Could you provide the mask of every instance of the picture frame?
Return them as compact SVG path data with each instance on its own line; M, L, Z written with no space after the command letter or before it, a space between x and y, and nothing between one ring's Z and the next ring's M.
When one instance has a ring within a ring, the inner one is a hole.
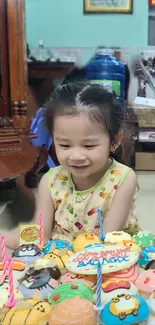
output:
M84 2L84 14L125 14L132 14L133 12L133 0L83 0Z

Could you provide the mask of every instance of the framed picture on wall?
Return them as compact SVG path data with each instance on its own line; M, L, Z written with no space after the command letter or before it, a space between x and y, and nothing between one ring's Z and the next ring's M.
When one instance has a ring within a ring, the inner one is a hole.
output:
M126 14L132 14L133 10L133 0L83 0L84 2L84 14L88 14L99 13L97 14L106 13L111 13L115 14L119 13Z

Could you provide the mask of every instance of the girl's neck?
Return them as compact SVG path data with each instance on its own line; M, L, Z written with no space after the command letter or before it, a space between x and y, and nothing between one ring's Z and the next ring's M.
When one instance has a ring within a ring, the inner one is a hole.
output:
M97 172L96 173L91 175L87 178L83 178L85 179L74 177L72 174L72 180L74 184L76 190L79 191L84 191L89 189L95 185L103 176L109 168L111 165L113 161L109 158L106 165Z

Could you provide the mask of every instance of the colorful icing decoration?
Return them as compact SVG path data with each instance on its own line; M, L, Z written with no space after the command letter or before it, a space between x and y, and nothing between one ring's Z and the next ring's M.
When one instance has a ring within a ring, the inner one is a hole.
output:
M64 300L77 297L88 300L92 301L93 299L93 292L91 288L87 285L82 282L71 282L73 283L69 283L61 284L49 295L48 300L52 305L54 305L63 301Z
M138 234L133 236L133 238L132 238L135 243L142 248L143 248L147 246L154 245L155 243L155 236L151 233L147 231L141 231L139 232L138 233Z
M142 322L143 322L144 325L149 316L149 308L147 302L142 298L138 296L132 295L131 297L128 293L127 295L123 294L122 295L114 298L107 304L101 312L99 316L99 321L100 319L101 324L108 325L128 325L137 324L137 325Z
M138 290L134 284L128 281L119 279L121 280L116 280L108 281L104 283L102 283L101 288L102 288L101 295L101 303L102 305L106 305L110 300L117 296L121 296L122 294L131 295L138 295ZM97 297L96 292L94 295L94 301L96 304Z
M57 266L53 267L48 267L48 265L47 264L47 268L41 268L37 270L35 268L28 271L29 275L26 275L22 282L21 283L18 288L22 293L25 299L26 298L33 298L36 290L37 289L39 290L41 299L48 299L48 295L58 286L58 281L56 281L60 278L61 274L61 273Z
M12 255L13 258L22 260L26 263L29 264L34 263L37 259L42 257L44 255L43 253L37 245L33 244L25 244L27 245L22 245L15 249Z
M139 263L140 267L142 267L146 269L150 268L149 267L149 263L150 265L152 261L155 261L155 246L147 246L141 250L139 256Z
M148 299L153 292L155 287L155 270L148 270L143 273L139 275L139 276L135 282L135 284L139 291L141 296L146 299Z
M136 243L135 245L135 242L131 240L123 240L117 243L118 246L122 246L127 247L134 251L139 252L140 252L141 249L140 248Z
M92 233L86 232L84 232L80 234L73 242L73 250L74 252L78 252L82 250L87 246L91 244L97 243L101 243L100 239L99 238L99 237Z
M151 314L155 315L155 290L151 295L149 299L149 305Z
M106 234L104 242L104 244L117 244L118 246L118 242L125 240L131 240L131 236L127 233L126 233L123 231L113 231L115 232L110 232Z
M55 265L57 265L60 270L64 270L66 269L65 264L66 263L68 259L73 253L72 251L66 249L62 250L54 249L52 252L48 253L43 256L43 259L54 259L55 261Z
M3 308L6 304L7 306L7 304L9 300L9 289L7 288L3 289L0 289L0 308ZM18 301L23 300L23 296L21 292L15 289L14 290L14 296L16 301Z
M43 253L46 254L49 252L50 252L51 247L54 243L55 244L55 248L59 250L67 248L68 250L72 250L72 246L69 241L58 239L60 240L51 240L46 243L44 249L43 248Z
M13 273L14 283L14 287L17 288L18 286L18 281L22 278L23 278L26 272L27 267L26 266L25 262L21 260L15 259L13 259ZM0 263L0 276L4 275L3 274L3 265L4 264ZM7 281L7 278L6 279Z
M60 282L63 284L65 283L72 282L82 282L88 285L93 289L95 289L97 280L96 275L90 275L76 274L68 272L61 276Z
M117 272L113 272L105 274L103 274L103 278L102 276L103 282L110 280L124 279L129 281L133 283L135 283L135 282L139 275L139 270L137 266L135 265L131 266L130 268L121 270Z
M113 281L108 281L102 284L101 287L102 288L101 295L101 304L103 305L107 304L110 300L117 296L121 296L122 294L131 295L138 295L138 290L135 285L128 281L124 280L111 280ZM94 295L94 301L96 304L97 297L96 292Z
M98 319L97 314L94 309L94 305L89 301L84 299L74 298L72 299L65 300L53 307L49 320L48 324L51 325L57 325L55 324L64 325L97 325L98 323Z
M114 272L130 267L136 263L138 259L138 253L136 252L131 251L130 249L126 247L112 246L102 246L98 247L86 248L82 251L74 254L66 261L66 268L71 272L81 274L97 274L97 268L99 260L102 266L102 272L103 274L108 273L113 271Z
M4 317L3 320L2 324L5 325L19 325L17 324L24 325L34 325L47 324L51 310L51 307L49 303L41 300L33 299L28 299L25 301L21 301L23 302L19 303L9 310Z

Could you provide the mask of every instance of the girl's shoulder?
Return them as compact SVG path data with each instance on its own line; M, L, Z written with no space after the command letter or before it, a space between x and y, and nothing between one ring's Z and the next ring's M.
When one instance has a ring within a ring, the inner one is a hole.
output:
M102 180L110 183L116 183L118 188L129 175L132 170L131 168L121 163L120 163L113 159L113 160L111 165L103 177Z
M48 181L48 187L51 191L51 187L57 182L61 182L62 185L66 184L67 180L68 182L69 174L67 170L65 170L61 165L59 166L48 169L50 170L46 173Z

